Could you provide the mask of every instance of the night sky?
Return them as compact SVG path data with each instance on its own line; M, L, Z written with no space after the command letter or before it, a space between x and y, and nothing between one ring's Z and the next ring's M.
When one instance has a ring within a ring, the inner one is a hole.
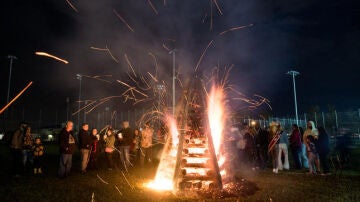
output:
M13 106L14 108L64 110L66 97L76 101L79 83L76 79L76 73L91 75L112 75L113 79L124 78L128 69L123 55L127 54L138 71L146 72L153 70L153 59L147 54L150 52L157 56L162 79L170 81L171 73L171 57L163 47L163 43L178 50L177 57L177 65L180 69L182 78L190 76L204 49L210 41L214 40L199 67L201 72L207 72L217 65L221 67L234 65L230 78L232 83L243 93L251 97L256 93L270 99L274 115L293 115L292 79L285 73L292 68L301 72L297 79L299 109L301 113L307 112L311 106L319 105L322 111L327 111L327 104L334 105L339 111L359 108L360 97L359 90L360 72L359 68L360 60L360 10L359 1L339 1L287 0L267 1L217 0L223 14L221 15L215 5L211 5L208 0L184 1L167 0L165 7L162 0L152 0L158 14L156 14L147 1L104 0L100 1L93 0L71 1L78 10L74 11L65 0L13 0L2 2L0 15L1 35L0 62L1 106L5 104L8 84L9 62L7 55L11 54L18 57L14 64L11 93L12 97L30 81L34 81L34 85ZM105 96L118 95L122 90L118 84L109 84L88 78L85 82L84 96L88 99L98 99ZM34 55L35 51L44 51L55 55L70 61L67 65L52 59ZM90 49L91 46L102 48L108 47L120 63L115 62L107 53ZM114 13L114 9L125 19L134 30L132 33ZM235 27L250 24L254 26L218 35L223 31ZM111 105L121 108L121 100L114 100ZM212 11L212 30L210 30L211 20Z

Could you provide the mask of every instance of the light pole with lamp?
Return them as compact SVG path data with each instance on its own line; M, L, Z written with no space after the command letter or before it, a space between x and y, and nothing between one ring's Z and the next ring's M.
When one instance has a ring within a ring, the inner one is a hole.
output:
M292 70L290 71L288 71L287 74L292 76L293 84L294 97L295 111L296 121L297 125L299 124L298 115L297 99L296 88L296 86L295 77L300 74L299 72Z
M80 100L81 102L81 97L82 81L82 75L80 74L76 74L76 76L79 81L79 93L78 100L79 98L78 103L78 111L77 124L77 128L79 131L80 127L80 109L81 105Z

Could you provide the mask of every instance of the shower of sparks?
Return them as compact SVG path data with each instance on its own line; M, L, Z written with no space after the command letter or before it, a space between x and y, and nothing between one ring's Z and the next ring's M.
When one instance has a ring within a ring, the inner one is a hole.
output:
M136 76L135 70L132 65L126 53L125 55L124 53L124 57L128 65L128 66L131 70L134 76L137 77L137 74Z
M219 5L218 4L217 0L212 0L213 2L216 6L221 16L222 15L223 15L222 11Z
M109 183L104 180L97 174L97 178L103 183L108 185Z
M212 39L204 50L203 53L202 53L200 58L199 59L195 68L195 72L196 72L205 54L207 50L213 42L213 41Z
M45 52L35 52L36 55L48 57L52 58L56 60L64 63L66 64L70 63L66 60L62 59L58 57Z
M66 0L66 1L71 8L76 12L78 12L77 8L68 0Z
M108 47L106 45L106 48L100 48L91 46L90 49L101 51L106 51L116 63L119 63L118 59L114 56Z
M114 14L124 23L131 32L136 32L134 30L126 21L114 8L113 10Z
M248 25L235 27L231 28L220 33L219 35L223 35L229 32L242 29L245 28L252 27L253 25L254 24L250 24Z
M130 183L123 172L121 171L122 174L125 180L128 184L131 189L134 190L135 189L133 185L130 184Z
M118 192L122 197L123 195L117 186L115 184L115 187Z
M151 0L149 0L147 1L150 6L156 15L158 15L158 11L157 10L153 4Z

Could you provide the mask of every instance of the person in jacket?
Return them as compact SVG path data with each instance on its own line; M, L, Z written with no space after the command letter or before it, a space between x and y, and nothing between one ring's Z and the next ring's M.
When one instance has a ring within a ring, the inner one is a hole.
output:
M22 152L23 156L23 164L24 170L27 170L28 165L32 166L33 162L32 149L34 142L33 136L32 136L31 132L31 128L29 125L25 130L24 138L23 143L23 148Z
M277 170L281 170L286 169L284 170L289 170L288 150L288 134L284 131L282 130L280 125L279 124L280 130L280 134L281 132L280 138L277 144L278 144L278 148L277 159L278 163L276 164L278 165ZM282 160L282 155L284 155L284 163Z
M90 156L90 152L93 141L93 139L89 134L89 126L87 123L83 123L82 126L82 130L81 128L78 135L79 141L79 145L81 157L81 171L82 173L86 173L86 169L89 161Z
M40 174L42 174L43 170L43 159L45 151L45 149L41 141L41 138L37 137L36 139L35 137L35 143L32 150L33 154L34 162L34 173L35 175Z
M312 136L314 139L315 142L318 138L318 131L316 127L315 128L315 123L312 121L308 121L307 125L307 129L305 131L303 135L303 143L305 143L306 149L306 151L309 151L309 145L306 143L308 142L307 139L308 136ZM317 156L315 158L315 162L317 166L316 166L318 170L320 167L320 161L317 154ZM308 161L309 167L310 165L310 160L308 159ZM310 157L307 155L308 158ZM308 154L308 152L306 153Z
M317 149L319 156L320 162L320 166L321 164L323 172L322 174L326 175L329 174L330 170L329 168L328 157L330 150L329 141L329 137L324 127L319 127L318 130L319 134L317 142Z
M126 171L127 170L130 164L130 147L133 143L134 139L134 134L130 126L128 121L124 121L122 125L123 125L123 127L119 132L117 135L118 146L120 157L120 165L122 165Z
M64 178L68 176L70 172L72 165L72 156L76 148L76 141L73 134L73 122L71 121L67 121L66 125L62 130L59 135L60 149L60 157L59 168L58 172L59 178Z
M19 125L19 127L13 134L10 141L10 150L12 157L12 171L15 177L19 177L23 169L22 158L22 152L25 129L27 128L27 123L23 122L22 121Z
M292 131L290 137L290 146L292 154L294 161L295 167L296 169L300 169L302 168L301 159L302 147L301 134L298 125L294 124L292 127Z
M309 174L314 174L318 173L315 171L318 169L316 165L316 161L318 157L318 153L315 144L315 140L314 136L310 135L308 135L306 141L307 147L307 151L309 163Z
M112 128L108 128L105 137L104 135L105 147L105 153L108 166L108 170L112 170L114 168L113 159L113 153L115 146L114 147L115 142L115 138L114 133Z
M265 130L261 128L259 122L256 122L254 127L255 137L256 148L257 160L257 167L259 167L261 169L265 169L266 167L267 162L268 158L267 152L268 144L268 131Z
M152 159L152 140L154 132L154 130L150 127L149 123L146 123L144 128L141 134L141 144L140 153L141 151L140 158L140 165L143 166L145 165L145 162L150 163Z
M94 128L93 130L92 128L91 136L92 140L93 140L91 148L90 157L89 167L92 169L98 169L97 159L100 152L99 144L100 136L96 128Z

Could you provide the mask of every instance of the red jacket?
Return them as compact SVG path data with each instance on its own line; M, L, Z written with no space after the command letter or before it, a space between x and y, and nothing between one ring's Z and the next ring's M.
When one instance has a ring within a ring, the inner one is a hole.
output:
M298 129L294 129L296 130L293 130L290 136L290 146L294 148L300 148L302 144L301 139L301 135L299 130Z

